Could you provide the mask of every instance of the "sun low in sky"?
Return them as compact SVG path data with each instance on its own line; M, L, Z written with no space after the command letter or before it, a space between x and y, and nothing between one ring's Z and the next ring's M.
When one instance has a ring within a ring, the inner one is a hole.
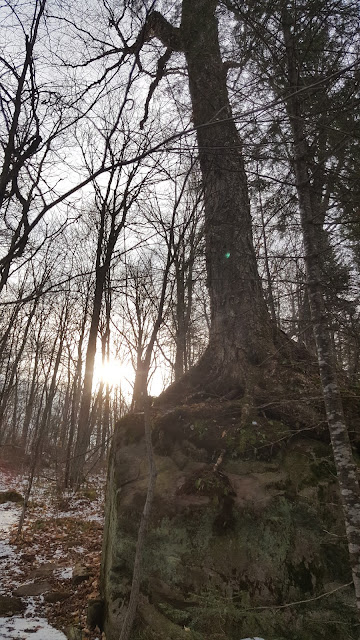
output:
M111 386L119 386L121 383L126 381L133 382L134 376L134 370L131 363L125 363L115 359L111 359L105 362L96 363L94 372L94 376L97 382L103 381L102 382Z
M134 369L131 362L121 361L115 358L111 358L103 363L100 358L96 358L95 363L94 372L93 387L95 388L102 382L109 385L110 388L121 387L122 394L131 398L135 375ZM149 382L149 394L153 396L157 396L165 389L164 376L164 371L161 367L157 367L151 374Z

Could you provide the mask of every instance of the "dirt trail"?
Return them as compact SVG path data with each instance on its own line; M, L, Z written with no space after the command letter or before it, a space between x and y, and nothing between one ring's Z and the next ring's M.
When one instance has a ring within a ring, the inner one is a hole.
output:
M21 510L21 503L7 502L0 504L0 639L65 640L64 632L69 625L82 632L82 638L93 640L102 638L99 629L89 630L86 626L86 611L88 599L99 597L98 589L103 518L104 477L93 477L87 484L85 489L77 495L57 491L50 471L46 471L47 477L37 478L20 540L15 540L15 533ZM18 473L7 464L0 464L0 493L13 490L23 495L26 482L26 475Z

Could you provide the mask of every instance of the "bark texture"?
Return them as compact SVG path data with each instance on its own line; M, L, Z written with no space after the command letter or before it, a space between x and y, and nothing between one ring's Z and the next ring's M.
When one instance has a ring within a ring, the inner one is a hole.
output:
M299 86L299 78L296 47L291 34L291 18L284 3L282 22L289 81L293 94L287 102L287 108L293 136L294 167L305 250L305 259L310 308L325 407L341 496L358 611L360 612L360 491L356 465L354 460L344 415L341 395L337 378L336 361L324 299L321 263L324 244L322 221L323 216L316 206L316 199L313 195L307 160L308 154L304 121L299 98L293 90Z
M153 436L158 476L143 569L142 595L139 590L138 550L134 551L134 539L143 537L141 514L145 495L149 495L144 472L143 427L135 413L124 418L116 427L110 458L101 586L106 608L106 635L111 640L129 635L129 627L124 624L125 616L132 620L137 606L140 620L133 636L178 640L187 637L216 640L269 634L291 639L300 631L304 637L328 637L330 631L317 621L315 629L306 615L300 629L298 612L270 628L277 606L287 611L288 601L303 601L302 590L322 599L321 573L331 555L310 548L323 536L326 526L317 522L312 531L299 530L303 521L314 525L313 502L319 498L319 511L330 496L318 496L319 479L302 478L304 461L312 460L313 445L307 443L299 455L295 444L289 463L281 456L276 461L276 450L299 429L310 430L320 419L309 420L298 393L305 394L312 384L282 367L280 381L273 370L269 383L272 394L256 412L251 392L254 371L269 357L277 361L273 328L264 300L253 244L249 198L240 139L232 116L221 57L216 14L217 0L183 0L181 27L175 28L157 11L150 14L140 41L156 37L169 49L184 52L187 62L194 123L196 127L204 191L206 255L211 311L210 341L208 349L197 370L213 377L219 394L219 384L224 378L244 387L243 399L217 409L209 403L182 405L175 410L164 412L164 402L154 423ZM338 465L348 465L344 433L339 431L339 416L334 411L332 437L338 440ZM256 610L272 610L265 623L244 621L244 603L250 602L252 620ZM225 621L224 601L241 607ZM129 602L130 580L134 582L136 599ZM350 515L355 515L357 503L352 493ZM312 515L309 519L302 509L311 503ZM275 495L260 490L262 483ZM206 595L210 600L205 615L204 611ZM315 490L305 493L313 482ZM220 592L220 608L215 607ZM199 624L201 614L207 619ZM285 382L288 395L284 398Z
M259 365L273 350L271 323L264 299L260 278L258 274L252 234L252 226L247 183L242 152L242 143L232 116L226 83L226 72L221 57L216 14L217 0L183 0L181 25L179 29L173 28L157 11L151 14L149 20L149 33L161 40L165 46L184 51L187 64L194 123L197 133L199 157L203 180L205 215L206 258L208 283L211 306L211 324L209 345L206 362L217 376L232 379L244 384L244 365Z

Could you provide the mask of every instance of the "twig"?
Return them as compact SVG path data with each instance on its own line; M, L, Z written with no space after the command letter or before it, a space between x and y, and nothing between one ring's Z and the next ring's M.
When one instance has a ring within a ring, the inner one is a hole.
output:
M293 602L284 604L285 605L263 606L255 607L250 610L258 610L277 609L281 609L302 604L305 604L322 599L322 598L327 597L338 591L353 585L353 581L349 582L339 586L332 590L319 595L315 597L303 600Z

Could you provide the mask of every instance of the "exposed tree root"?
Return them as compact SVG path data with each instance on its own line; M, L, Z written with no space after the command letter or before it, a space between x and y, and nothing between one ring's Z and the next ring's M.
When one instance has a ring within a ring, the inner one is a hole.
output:
M232 362L228 367L219 360L210 345L197 364L178 381L165 390L153 403L153 409L156 414L170 411L180 406L208 403L237 403L241 409L240 424L244 425L257 416L261 416L287 424L291 431L306 434L311 430L312 436L328 442L329 438L317 363L303 345L293 342L282 332L278 331L268 358L254 365L244 361ZM360 430L358 418L358 400L355 393L347 390L345 406L354 426L351 433L353 445L360 448ZM234 374L236 363L238 368L238 376Z

